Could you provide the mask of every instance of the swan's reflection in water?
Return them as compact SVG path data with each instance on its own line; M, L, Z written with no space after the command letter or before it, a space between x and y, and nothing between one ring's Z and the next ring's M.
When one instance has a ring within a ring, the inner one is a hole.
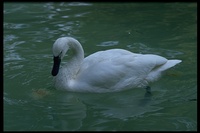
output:
M46 110L49 118L51 119L48 124L53 130L86 130L86 128L89 130L102 130L97 126L100 125L105 124L110 121L114 119L125 121L129 119L133 119L138 117L142 117L146 113L155 111L163 109L152 105L156 103L151 101L152 97L150 96L145 96L145 91L139 89L137 90L132 90L115 93L76 93L61 91L53 90L50 95L44 98L47 105ZM83 121L87 121L88 125L83 125Z

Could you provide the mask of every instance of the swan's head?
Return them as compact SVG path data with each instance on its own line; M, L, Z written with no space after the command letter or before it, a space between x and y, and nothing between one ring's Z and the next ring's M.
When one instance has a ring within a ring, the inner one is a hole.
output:
M69 44L68 46L69 42L69 37L61 37L63 38L58 38L53 45L53 50L52 48L53 54L53 56L56 57L60 57L62 59L69 48Z
M52 49L54 58L53 61L54 59L54 64L52 70L52 75L55 76L58 74L61 60L64 56L69 48L69 47L68 43L69 39L68 37L61 37L63 38L58 38L53 45L53 49Z

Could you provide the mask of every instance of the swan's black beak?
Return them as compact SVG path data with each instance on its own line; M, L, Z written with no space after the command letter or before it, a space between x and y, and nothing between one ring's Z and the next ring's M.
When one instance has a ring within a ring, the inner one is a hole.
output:
M54 62L51 74L54 76L56 76L58 74L61 60L59 56L55 57L54 57L53 61L54 59Z

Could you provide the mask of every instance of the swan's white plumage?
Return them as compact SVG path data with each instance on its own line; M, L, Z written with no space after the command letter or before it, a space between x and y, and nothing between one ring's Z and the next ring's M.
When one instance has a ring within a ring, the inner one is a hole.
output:
M181 62L181 60L168 60L165 58L157 55L149 54L138 54L130 52L126 50L120 49L113 49L104 51L100 51L90 55L84 59L84 53L81 44L76 40L70 37L63 37L58 39L57 39L53 46L53 54L55 57L58 56L62 59L69 48L74 49L74 56L60 69L58 73L55 77L55 86L57 89L74 91L83 92L112 92L119 91L132 88L141 87L147 87L148 83L156 80L160 77L162 72L168 69Z

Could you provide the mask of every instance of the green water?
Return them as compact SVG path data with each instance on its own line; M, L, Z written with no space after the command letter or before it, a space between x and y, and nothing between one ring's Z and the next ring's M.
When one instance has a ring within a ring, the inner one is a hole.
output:
M4 3L4 43L3 47L4 51L4 71L3 76L4 80L3 99L4 131L10 131L12 130L23 131L104 131L197 131L197 30L197 3L77 3L20 3ZM114 93L97 94L93 93L76 93L59 91L54 88L52 84L52 77L50 73L52 68L53 58L51 49L53 44L56 39L63 36L70 36L79 40L83 47L86 56L98 51L114 48L122 48L132 52L145 54L148 53L161 55L169 59L181 59L183 62L166 72L161 79L151 85L152 91L152 97L144 97L145 93L145 89L135 89Z

